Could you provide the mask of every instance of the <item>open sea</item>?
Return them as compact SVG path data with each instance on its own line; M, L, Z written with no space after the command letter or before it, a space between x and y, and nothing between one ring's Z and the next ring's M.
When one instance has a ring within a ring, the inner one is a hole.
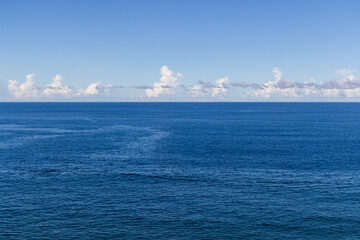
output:
M0 103L0 239L250 239L360 239L360 103Z

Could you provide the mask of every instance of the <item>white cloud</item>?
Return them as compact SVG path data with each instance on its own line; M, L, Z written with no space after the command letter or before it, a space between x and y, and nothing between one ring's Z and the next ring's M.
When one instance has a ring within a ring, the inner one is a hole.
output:
M272 72L274 75L275 81L280 81L282 78L283 72L281 71L280 70L278 67L274 67L272 71Z
M85 89L79 89L76 93L75 95L80 96L84 96L95 95L99 94L99 90L100 86L101 86L99 82L96 82L91 84Z
M45 89L44 89L42 94L46 96L52 96L56 95L61 96L70 97L73 95L72 90L72 88L68 86L62 86L62 80L63 80L61 75L56 75L53 79L53 81L50 85L49 83Z
M71 87L62 85L63 79L61 75L56 75L51 83L47 84L45 88L39 88L35 86L34 78L35 74L27 74L25 83L20 83L16 80L9 80L7 91L12 98L19 99L34 99L41 100L42 98L49 99L59 99L64 98L69 99L82 98L90 96L108 96L112 94L112 90L116 88L121 88L115 86L111 84L103 85L99 82L92 83L88 87L84 89L80 89L76 90Z
M11 96L13 96L15 98L28 98L37 97L38 91L38 90L35 86L35 82L34 80L35 74L31 73L33 74L30 74L26 75L26 80L24 83L20 83L16 80L9 80L8 86L8 90Z
M312 81L303 83L299 82L294 83L287 79L282 78L282 72L277 68L273 68L273 72L275 81L270 81L264 84L259 88L253 86L255 85L243 82L232 86L237 86L245 88L250 87L254 89L245 92L245 97L267 99L294 98L302 99L303 98L355 98L360 97L360 80L355 77L352 73L357 72L354 70L342 69L336 72L344 78L325 81L317 84L313 78L309 79Z
M157 97L167 95L171 95L175 94L175 88L179 86L181 82L180 82L179 78L183 78L183 75L180 73L176 73L176 74L169 69L168 66L162 66L160 72L161 75L160 82L155 82L152 89L146 89L145 92L147 97Z
M80 89L74 94L77 96L89 96L102 95L102 96L106 95L106 96L110 95L112 90L117 87L111 84L105 85L105 86L100 83L100 82L96 82L91 84L85 89Z
M211 96L212 92L212 88L215 86L210 83L207 83L201 80L200 80L197 82L201 85L197 85L193 86L187 88L189 92L190 92L192 97L207 97Z
M336 73L340 76L345 78L351 75L352 75L357 72L357 70L347 69L349 68L344 68L342 69L336 70Z
M200 80L197 85L191 86L185 86L181 84L182 74L171 71L167 66L163 66L160 71L161 75L160 81L154 83L152 87L144 85L126 87L141 89L145 90L146 96L141 97L155 98L163 96L175 95L180 100L190 97L201 98L226 98L230 88L238 87L243 89L240 96L238 94L239 99L269 99L273 100L310 99L332 98L337 99L343 98L360 99L360 80L355 74L357 71L345 68L335 71L340 76L336 79L333 79L321 82L317 82L309 77L307 82L293 82L288 79L283 77L283 72L275 66L272 70L273 76L273 80L267 82L262 84L256 83L248 83L243 81L230 83L229 79L225 77L219 79L214 82L207 82ZM42 88L35 85L34 74L28 74L24 83L9 79L7 87L1 88L1 79L0 82L0 100L7 100L15 99L20 100L29 100L70 99L79 100L108 98L109 96L117 98L113 90L125 87L111 84L104 85L99 82L92 83L85 88L75 89L69 86L63 85L63 79L61 75L56 75L51 82Z
M198 81L199 85L192 86L187 88L187 89L191 94L192 97L225 97L228 90L229 81L228 77L224 77L219 79L215 81L215 84L210 83L200 80Z
M104 94L106 95L110 95L113 89L116 88L115 86L111 84L106 84L108 85L104 86Z
M211 96L214 97L225 97L228 90L228 87L229 81L228 77L225 77L217 80L214 88L212 88L212 92Z

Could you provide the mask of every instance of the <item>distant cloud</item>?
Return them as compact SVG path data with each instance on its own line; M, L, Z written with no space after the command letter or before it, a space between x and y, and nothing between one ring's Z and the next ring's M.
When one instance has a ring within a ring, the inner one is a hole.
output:
M138 86L133 86L133 88L140 89L151 89L152 87L145 85L140 85Z
M280 70L278 67L274 67L272 71L272 72L274 75L275 81L280 81L282 78L283 72L281 71Z
M80 89L76 91L75 95L78 96L87 96L102 95L106 95L106 96L110 95L111 91L116 88L119 88L111 84L106 85L102 85L100 82L96 82L91 84L85 89Z
M62 80L63 80L62 76L57 74L53 79L53 81L50 85L49 83L45 89L44 89L42 94L46 96L56 96L56 95L60 96L71 97L73 93L72 90L72 88L68 86L62 86Z
M195 86L188 87L188 91L190 92L192 97L207 97L211 96L212 90L212 89L214 86L213 84L202 81L204 80L200 80L198 81L199 85L195 85Z
M28 98L37 97L39 91L35 86L35 82L34 80L35 74L31 74L26 75L26 80L23 84L20 83L16 80L9 80L8 89L9 92L11 96L13 96L15 98Z
M251 86L251 84L249 84L243 81L239 82L235 82L231 83L231 86L236 87L247 88Z
M231 86L235 87L248 88L258 89L262 89L262 86L258 84L254 83L252 83L250 84L243 81L239 82L233 82L232 81Z
M161 96L169 95L173 95L175 92L174 88L179 87L181 83L180 79L184 76L180 73L176 73L176 74L169 69L168 66L162 66L160 71L161 77L159 82L155 82L152 89L146 89L145 92L147 97L153 97L155 98Z
M57 74L53 79L52 83L49 84L43 89L35 86L35 74L27 74L25 83L20 83L16 80L9 80L7 91L11 97L21 100L22 99L43 99L41 98L49 99L53 98L58 99L64 98L66 99L82 97L101 95L106 96L110 95L112 90L119 87L111 84L103 85L99 82L94 83L90 84L87 88L83 89L74 89L71 87L62 85L63 80L62 76Z
M282 77L283 73L277 68L273 68L274 81L270 81L260 86L260 88L244 82L236 85L241 85L242 88L251 87L254 89L245 92L245 97L266 99L287 98L300 98L298 99L307 98L355 98L360 97L360 80L353 75L357 70L341 69L335 72L343 78L339 79L335 79L321 82L322 83L317 83L312 79L312 81L303 83L299 82L294 82L294 83L287 79Z
M340 76L345 78L351 75L352 75L357 72L357 70L345 68L341 69L340 69L335 72Z
M229 81L228 77L224 77L224 78L219 79L214 83L216 83L214 88L212 88L212 97L225 97L228 90L228 87Z
M334 79L318 82L311 78L304 82L293 82L284 76L283 72L275 66L272 70L273 76L273 80L263 83L249 83L244 81L236 82L230 82L227 76L219 79L214 82L209 82L202 80L197 81L197 84L190 86L182 82L184 77L181 73L175 73L166 66L162 66L160 70L161 77L159 81L154 82L153 86L144 85L132 86L126 87L127 89L131 88L145 90L146 95L138 96L138 99L143 98L156 98L164 96L171 97L179 100L192 98L217 99L223 99L228 97L229 91L232 91L230 96L234 101L234 96L240 100L248 99L269 100L315 99L328 98L355 98L360 99L360 80L355 76L356 70L346 68L337 70L336 73L339 77ZM109 99L109 97L120 98L116 93L116 89L125 87L112 84L103 84L100 82L94 82L83 88L75 88L65 85L63 77L59 74L55 75L51 82L43 87L37 87L35 81L35 74L27 74L23 83L16 80L9 80L7 86L0 81L0 100L73 100L85 100L89 99L94 100ZM241 89L236 92L235 89Z
M225 97L228 90L229 81L230 80L226 77L217 80L214 84L200 80L198 82L199 85L188 87L188 91L190 92L192 97Z
M77 96L84 96L95 95L99 94L99 90L100 86L101 86L99 82L95 82L97 83L93 83L89 85L86 89L79 89L76 93Z

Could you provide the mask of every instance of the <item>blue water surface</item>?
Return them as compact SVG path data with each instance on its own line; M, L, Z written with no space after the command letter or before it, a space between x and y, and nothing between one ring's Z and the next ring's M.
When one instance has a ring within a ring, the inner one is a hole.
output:
M360 103L0 103L0 239L235 239L360 239Z

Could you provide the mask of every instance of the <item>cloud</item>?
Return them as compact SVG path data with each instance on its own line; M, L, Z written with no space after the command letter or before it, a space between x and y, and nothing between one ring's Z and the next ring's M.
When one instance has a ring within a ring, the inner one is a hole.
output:
M238 87L247 88L251 86L251 84L249 84L243 81L239 82L235 82L231 83L231 86L236 87Z
M117 88L121 88L122 87L111 85L113 84L108 84L103 87L104 94L108 96L109 95L112 93L113 89Z
M192 97L225 97L228 90L229 81L228 77L224 77L219 79L215 81L215 84L214 84L200 80L198 82L199 85L191 86L186 89L190 92Z
M212 90L212 88L215 86L210 83L205 82L201 80L200 80L197 82L201 85L192 86L187 88L187 89L191 94L192 97L207 97L211 96Z
M278 67L274 67L272 71L274 79L274 81L270 81L264 84L259 87L254 88L251 90L246 92L244 96L252 98L268 99L273 98L273 99L286 98L297 98L300 96L304 96L319 95L315 92L317 91L316 86L313 82L311 83L293 83L288 79L283 79L283 73Z
M353 98L360 97L360 80L353 75L352 74L356 72L355 70L341 69L335 72L343 77L340 79L336 79L320 82L322 83L316 83L312 78L310 82L301 83L303 82L291 82L290 80L282 78L283 74L278 68L273 68L274 80L263 84L260 89L252 84L248 84L244 82L236 85L245 88L253 88L245 93L245 97L268 99L291 98Z
M282 78L283 72L281 71L280 70L278 67L274 67L272 71L272 72L274 75L275 81L280 81Z
M352 75L358 71L356 70L349 69L347 68L342 68L344 69L340 69L335 72L340 76L345 78L351 75Z
M278 100L307 99L327 99L331 98L338 99L343 98L360 99L360 79L355 76L356 70L346 68L337 70L336 73L339 77L334 79L318 82L311 78L304 82L294 82L286 78L281 70L275 66L272 70L273 76L273 80L263 83L250 83L243 81L230 83L228 77L224 77L219 79L214 82L210 82L199 80L196 85L190 86L182 83L183 77L182 73L175 73L166 66L162 66L160 72L161 76L159 81L154 82L153 86L144 85L132 86L126 88L144 89L147 96L138 96L140 97L155 98L163 96L173 96L177 99L182 100L190 97L197 98L212 98L217 99L226 98L231 88L235 88L240 89L238 99ZM7 85L2 87L0 78L0 100L48 100L75 99L73 100L99 99L113 97L117 98L115 89L125 87L111 84L103 84L99 82L90 83L87 87L76 89L63 83L63 78L60 74L55 75L51 82L43 87L36 86L35 79L35 74L27 74L23 83L16 80L9 80ZM232 92L231 97L235 96L236 92Z
M63 86L63 79L61 75L57 74L53 79L53 81L44 88L40 88L35 86L35 79L34 81L35 74L27 74L25 83L20 83L16 80L9 80L7 91L12 98L17 99L34 99L41 100L42 98L49 99L59 99L64 98L69 99L73 99L81 97L96 96L109 96L115 88L120 88L123 86L115 86L111 84L103 85L99 82L92 83L88 87L84 89L80 89L76 90L71 87L67 86Z
M155 82L152 89L146 89L145 92L147 97L153 97L155 98L160 96L171 95L175 94L175 88L179 86L180 86L181 82L178 78L183 78L183 75L180 73L176 73L176 74L169 69L168 66L162 66L160 72L161 75L160 82Z
M35 74L31 74L26 75L26 80L24 83L20 83L16 80L9 80L8 89L9 92L11 96L13 96L15 98L26 98L37 97L39 91L35 86L35 82L34 80Z
M100 86L101 86L99 82L95 82L97 83L93 83L89 85L86 89L79 89L76 93L76 95L80 96L84 96L95 95L99 94L99 90L98 90Z
M239 82L233 82L232 81L231 86L235 87L248 88L258 89L262 89L262 86L258 84L254 83L252 83L250 84L243 81Z
M140 85L138 86L133 86L133 88L140 89L151 89L152 87L145 85Z
M70 97L73 95L72 88L68 86L62 86L62 80L63 80L62 76L57 74L53 79L53 81L52 83L47 85L47 87L43 90L42 94L46 96L61 96Z
M228 90L228 87L229 81L228 77L223 77L225 78L218 79L214 88L212 88L212 97L225 97Z
M333 80L325 81L320 85L321 88L326 89L355 89L360 87L360 80L355 78L355 76L351 75L347 77L342 79L337 79Z
M106 85L102 85L100 82L97 82L90 84L87 88L83 89L79 89L75 94L75 96L87 96L102 95L106 95L106 96L110 95L112 90L120 87L115 86L111 84Z

